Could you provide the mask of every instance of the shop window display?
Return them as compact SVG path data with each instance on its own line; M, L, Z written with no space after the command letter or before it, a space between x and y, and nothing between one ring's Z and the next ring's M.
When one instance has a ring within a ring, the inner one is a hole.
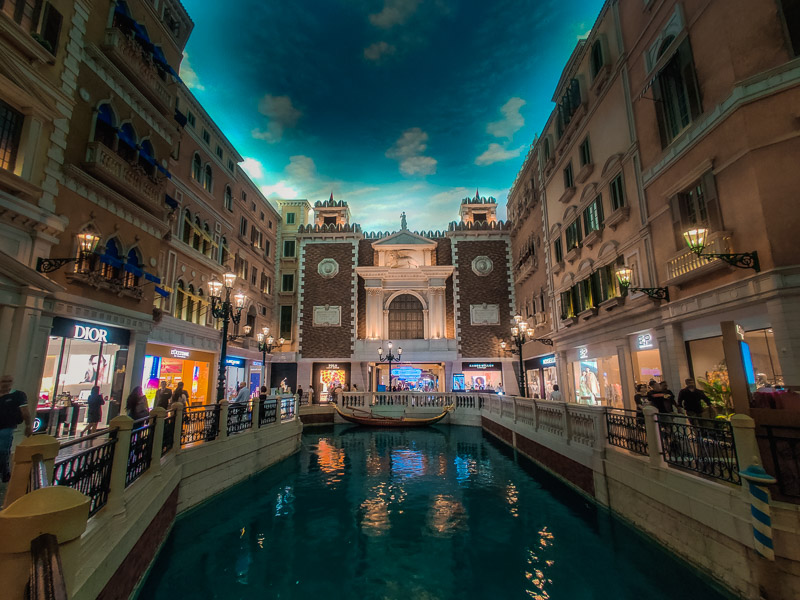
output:
M580 360L580 361L573 363L574 370L576 402L583 404L623 407L622 392L618 360L616 356Z

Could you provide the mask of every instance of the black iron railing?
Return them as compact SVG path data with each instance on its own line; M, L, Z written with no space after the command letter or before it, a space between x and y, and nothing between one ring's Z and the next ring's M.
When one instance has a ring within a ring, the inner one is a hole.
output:
M644 455L648 454L648 445L646 436L644 415L633 410L609 408L606 412L607 436L608 444Z
M175 411L169 411L166 416L164 422L162 444L162 456L168 452L173 448L174 442L175 429L176 415Z
M777 488L780 494L787 497L786 499L796 502L800 499L800 428L796 427L776 426L763 426L765 434L759 433L758 437L762 448L765 441L768 446L769 452L761 451L768 472L773 473L777 481ZM772 462L771 469L768 461Z
M259 427L276 422L277 404L278 400L274 398L269 398L264 400L259 400L260 404L259 417Z
M664 459L670 465L695 472L712 478L737 484L741 483L731 424L724 419L708 419L666 414L658 414L658 423Z
M228 414L227 433L229 435L243 431L252 427L252 403L233 403L229 405Z
M215 405L207 405L207 406L190 409L186 408L182 425L181 438L181 446L202 441L211 441L216 439L218 433L219 415L219 406Z
M41 454L32 456L30 478L28 492L47 487L50 485L49 482L45 463Z
M57 537L52 534L44 533L31 541L31 566L30 577L25 596L27 600L69 600L61 562Z
M96 514L107 502L110 485L111 470L116 442L116 430L111 431L106 429L61 445L61 451L81 445L88 445L87 449L78 451L63 458L57 458L55 462L53 485L60 485L74 488L91 498L89 516Z
M154 439L155 423L153 418L146 417L134 422L131 434L130 450L128 458L125 483L126 487L130 485L150 467Z
M294 419L295 409L295 400L293 396L288 397L281 398L281 421L288 421Z

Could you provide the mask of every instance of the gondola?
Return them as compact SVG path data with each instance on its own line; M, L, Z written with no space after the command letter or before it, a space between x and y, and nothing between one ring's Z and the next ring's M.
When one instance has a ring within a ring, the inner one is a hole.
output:
M449 405L444 408L441 414L433 417L427 418L377 416L370 411L366 411L351 407L352 413L343 412L337 403L333 403L334 408L342 418L352 423L366 426L383 427L412 427L432 425L440 421L451 411L456 407L453 405ZM359 415L355 413L363 413L363 415Z

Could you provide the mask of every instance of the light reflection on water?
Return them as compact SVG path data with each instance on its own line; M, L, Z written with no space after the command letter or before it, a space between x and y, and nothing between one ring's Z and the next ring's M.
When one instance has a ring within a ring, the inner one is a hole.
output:
M436 427L400 432L337 428L334 434L304 434L303 450L285 461L222 494L178 520L140 593L141 600L307 598L384 600L417 599L528 598L534 600L612 599L617 600L723 600L719 595L673 559L541 472L520 466L508 451L484 438L478 428Z

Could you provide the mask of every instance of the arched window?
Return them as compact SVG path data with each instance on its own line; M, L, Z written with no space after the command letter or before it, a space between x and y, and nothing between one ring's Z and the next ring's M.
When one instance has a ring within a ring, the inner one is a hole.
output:
M592 46L590 58L591 74L594 79L604 64L604 59L601 41L597 39Z
M193 322L195 317L195 310L196 310L194 294L194 286L189 283L186 303L186 308L183 319L188 321Z
M105 244L105 253L106 260L103 261L101 272L101 276L108 280L116 280L119 276L119 268L115 264L120 264L120 246L117 240L111 237Z
M192 162L192 178L198 181L202 181L202 163L199 154L195 153Z
M205 176L203 182L203 187L210 193L212 192L213 176L212 170L210 164L205 166Z
M153 146L149 140L143 140L140 145L138 161L139 166L146 172L148 176L152 177L155 175L156 167L155 168L156 161Z
M220 255L219 260L220 264L225 265L228 260L229 260L230 254L226 238L223 236L220 242Z
M233 211L232 191L230 186L226 186L225 190L224 201L225 208L230 211Z
M205 256L211 257L212 250L211 235L208 223L206 222L203 226L203 230L204 234L202 244L202 251Z
M201 235L202 225L199 216L195 216L195 225L193 238L192 242L192 246L194 249L199 251L201 246Z
M173 314L175 318L182 319L186 300L185 289L183 281L179 280L177 283L175 291L175 301L174 312Z
M116 117L109 103L104 103L98 109L95 125L94 140L100 142L111 150L115 150L116 138Z
M691 124L694 119L699 116L701 112L699 91L696 78L691 48L687 39L676 49L667 63L659 72L654 85L654 94L656 110L663 147L668 144ZM668 36L662 43L658 53L660 59L674 43L674 36Z
M137 137L134 129L131 123L124 123L120 128L118 134L118 139L119 139L117 151L118 155L129 162L136 162L137 158Z
M132 248L127 255L126 264L127 267L124 272L123 285L127 288L133 288L138 286L140 277L138 275L130 270L141 270L142 265L142 261L140 253L136 248Z
M421 302L415 296L408 294L403 294L395 298L389 306L389 313L388 317L389 327L389 337L396 340L405 339L424 339L424 325L423 308Z
M186 209L185 212L185 216L183 226L182 241L187 244L191 243L192 232L193 230L190 210Z

